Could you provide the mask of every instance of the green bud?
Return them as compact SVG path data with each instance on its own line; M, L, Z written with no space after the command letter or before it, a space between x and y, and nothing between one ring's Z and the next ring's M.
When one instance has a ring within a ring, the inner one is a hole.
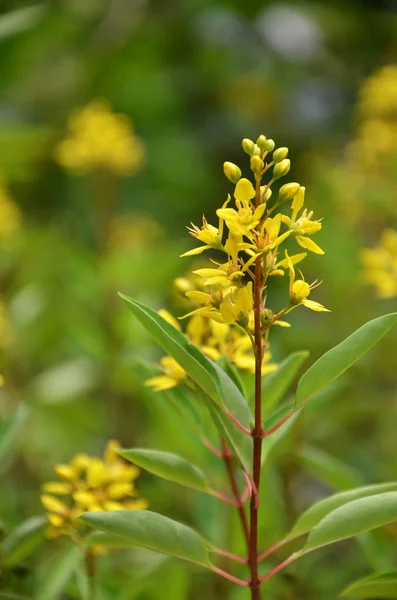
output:
M267 139L265 146L265 150L268 152L272 152L274 150L275 144L274 140L270 139Z
M262 152L258 145L255 144L254 146L253 155L255 155L259 156L261 153Z
M288 149L287 147L281 147L274 151L273 155L273 159L275 163L278 163L285 159L288 155L289 150Z
M295 197L300 188L300 184L295 182L291 182L284 185L280 188L279 193L279 200L282 201L286 201L291 199Z
M251 156L253 154L255 147L255 145L253 141L247 138L244 138L242 141L242 145L244 152Z
M264 135L260 135L257 140L256 143L258 147L262 150L264 150L266 149L265 144L266 146L267 139Z
M234 163L228 162L224 162L223 167L224 173L229 180L233 183L236 184L239 180L240 179L242 174L240 168L236 165Z
M269 309L266 309L262 310L260 315L261 325L264 326L268 325L273 321L274 315L273 311Z
M251 157L250 161L250 165L251 169L255 174L259 174L263 168L264 166L264 162L259 156L255 155Z
M273 178L278 179L284 176L289 172L290 168L290 161L289 159L285 159L275 165L273 171Z

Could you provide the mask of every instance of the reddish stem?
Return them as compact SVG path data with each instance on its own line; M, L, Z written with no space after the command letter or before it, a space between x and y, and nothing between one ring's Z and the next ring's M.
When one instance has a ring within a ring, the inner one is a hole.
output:
M266 581L272 577L274 575L283 569L295 560L296 557L293 555L287 559L280 564L259 580L260 584Z
M214 455L219 458L223 458L223 452L217 449L210 441L205 438L201 437L200 440L205 447Z
M212 567L212 571L225 578L232 582L244 587L250 587L250 584L247 582L235 577L232 575L216 567Z
M251 430L247 428L225 407L223 407L223 411L234 424L242 431L246 434L250 436L252 435L252 434Z
M235 476L235 472L233 464L233 458L231 453L225 442L222 439L223 452L224 460L228 475L230 484L232 491L237 503L237 506L247 546L249 549L249 536L250 536L248 523L246 514L243 506L241 502L240 493L236 480Z
M262 435L265 437L270 435L280 428L285 422L286 422L293 416L294 412L291 412L286 415L276 424L271 428L269 430L263 431Z
M287 540L281 540L281 541L277 543L258 556L258 563L259 563L270 555L285 544Z
M211 552L230 559L236 562L238 562L242 564L247 564L248 560L246 558L242 557L239 556L224 550L212 547Z
M226 503L236 507L238 506L238 504L235 500L220 492L211 489L207 491L207 493L216 498Z

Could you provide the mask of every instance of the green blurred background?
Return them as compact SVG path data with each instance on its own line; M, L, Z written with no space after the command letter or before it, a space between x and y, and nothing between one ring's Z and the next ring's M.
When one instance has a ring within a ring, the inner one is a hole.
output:
M308 258L305 276L325 279L315 297L333 311L324 315L302 310L293 315L293 329L280 331L271 348L276 361L294 350L309 349L311 362L370 318L395 310L395 300L382 300L364 283L359 250L375 244L384 228L397 226L396 179L397 141L390 143L380 169L360 163L360 144L347 152L359 135L361 118L357 107L363 81L383 66L397 61L397 5L394 1L304 2L213 0L64 0L42 3L2 0L0 18L0 172L7 201L18 206L21 224L7 231L7 210L0 211L0 330L1 371L6 381L0 397L0 415L2 423L0 517L6 533L30 516L43 514L39 486L52 477L53 466L81 451L100 456L108 439L116 438L125 446L144 446L179 452L212 471L220 486L224 471L193 438L162 397L144 390L135 362L143 357L155 360L161 355L117 297L120 290L156 308L176 308L172 280L186 273L190 262L177 256L193 246L184 226L191 221L199 225L203 211L211 224L231 187L221 172L223 160L235 162L247 171L248 161L240 148L243 136L255 139L261 133L290 148L292 167L289 179L305 184L307 203L323 221L323 229L316 238L327 254ZM396 335L391 335L334 386L329 387L301 417L288 441L276 450L264 479L264 514L261 533L263 549L278 540L300 512L319 497L360 484L397 478L396 428L397 414ZM54 158L57 144L66 136L69 112L97 98L106 98L117 113L127 114L146 147L146 161L133 177L114 177L107 188L96 171L78 176L59 165ZM190 567L144 552L119 552L101 559L99 599L140 600L216 598L238 600L246 598L247 592ZM266 596L275 600L332 600L353 578L396 565L396 527L311 555L264 586ZM236 553L243 544L238 534L231 534L233 516L214 500L143 474L137 485L152 509L192 525L222 546L230 539ZM68 539L37 542L33 551L3 571L0 588L32 598L68 545ZM56 598L81 598L78 573ZM397 83L388 87L394 107L386 119L397 118ZM378 151L376 130L370 150ZM284 294L281 283L274 294Z

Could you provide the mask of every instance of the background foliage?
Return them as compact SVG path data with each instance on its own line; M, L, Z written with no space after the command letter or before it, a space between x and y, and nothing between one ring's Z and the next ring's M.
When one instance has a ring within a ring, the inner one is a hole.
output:
M9 231L10 216L0 203L0 349L5 386L0 397L2 436L0 444L0 518L7 532L29 517L44 514L39 500L41 483L51 478L53 465L81 451L100 456L109 438L117 438L125 447L144 446L185 453L197 464L212 466L215 479L222 483L223 471L168 409L162 397L145 389L134 365L138 359L161 356L117 296L118 289L156 308L180 308L171 283L188 265L176 257L191 246L184 226L205 212L210 222L228 187L222 172L223 160L241 163L240 139L262 133L289 147L294 169L290 177L306 186L311 207L325 215L323 228L316 239L327 252L319 265L314 255L309 260L316 277L322 266L324 281L316 297L333 311L321 318L307 310L299 313L288 336L281 330L272 351L277 361L293 350L310 349L310 363L367 320L395 309L395 299L380 301L364 282L359 250L376 244L384 227L397 227L394 168L397 147L388 147L389 167L374 173L352 158L352 142L360 138L359 91L365 78L384 65L396 62L397 11L394 2L238 2L234 0L157 1L139 0L68 0L39 4L3 0L0 18L0 169L4 187L21 216ZM395 427L397 417L394 333L313 403L294 425L292 439L277 450L263 483L267 507L261 529L265 547L277 541L304 508L334 490L396 478ZM107 188L98 172L74 176L54 161L56 144L65 136L69 112L99 97L107 98L116 112L128 114L146 147L146 162L134 177L119 177ZM329 600L351 581L376 569L391 570L396 557L396 527L344 544L303 559L299 565L265 585L273 599ZM191 568L147 552L128 551L101 558L101 599L156 600L163 597L165 587L173 600L211 597L240 599L247 593ZM196 527L213 539L228 540L231 515L216 500L143 473L139 486L152 509ZM65 552L72 571L76 555L64 539L43 541L40 532L34 552L17 560L1 574L3 587L23 595L37 591ZM80 598L78 572L62 598ZM361 153L359 142L353 148L356 157Z

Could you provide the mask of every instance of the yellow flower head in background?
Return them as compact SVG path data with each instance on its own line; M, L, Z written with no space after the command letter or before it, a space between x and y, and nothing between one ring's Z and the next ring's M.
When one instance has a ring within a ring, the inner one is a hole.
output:
M140 138L135 135L131 121L126 115L113 113L109 104L104 99L98 99L90 102L87 106L72 113L68 121L68 135L56 147L55 156L58 163L65 168L74 172L85 173L104 168L109 170L120 176L131 175L135 173L142 167L145 157L145 148Z
M363 275L364 281L375 288L378 297L386 299L397 296L397 231L390 229L386 229L382 234L380 243L376 248L370 249L363 249L361 252L362 263L364 268Z
M77 530L80 526L76 518L86 511L109 511L125 509L136 510L146 509L148 504L145 499L137 498L137 493L134 483L141 471L135 466L127 463L115 452L121 446L115 441L110 441L108 445L103 459L91 457L85 454L79 454L72 459L70 463L56 465L54 469L59 479L44 484L41 499L43 505L46 510L51 527L48 531L48 537L56 537L62 535L69 535L75 538Z
M10 195L1 175L0 178L0 239L5 239L10 237L20 228L21 222L21 211Z
M364 81L361 87L357 110L359 121L356 137L347 147L348 162L357 168L367 170L373 175L382 175L390 169L395 169L397 153L397 65L388 65L378 70Z

